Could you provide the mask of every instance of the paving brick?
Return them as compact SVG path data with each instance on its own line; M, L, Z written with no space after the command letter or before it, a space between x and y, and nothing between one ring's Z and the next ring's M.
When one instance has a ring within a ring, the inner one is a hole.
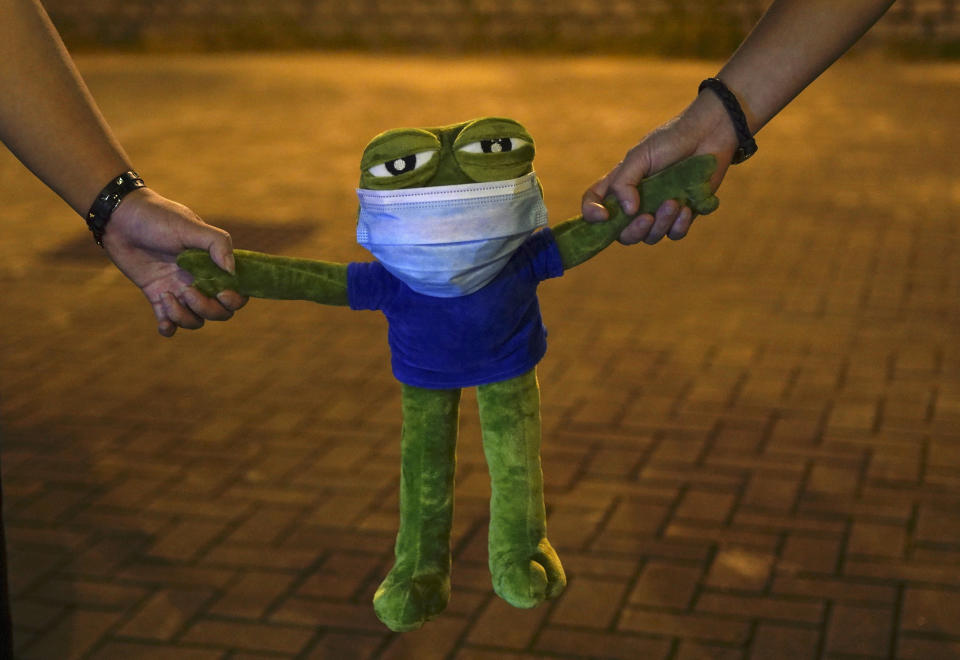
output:
M298 509L292 509L273 507L265 507L255 512L232 531L227 538L229 542L241 544L248 543L270 544L278 541L280 537L294 522L303 512Z
M239 622L211 620L196 621L183 635L182 640L189 643L204 644L236 649L282 653L293 655L301 651L313 635L313 630L290 626L262 624L248 621Z
M176 647L164 646L155 646L144 643L112 641L101 648L92 656L92 660L129 660L133 658L140 660L223 660L226 656L225 651L197 648L191 648L181 645Z
M270 547L241 545L222 543L213 547L203 557L203 562L217 566L245 567L256 568L260 567L281 570L295 570L304 569L314 564L318 559L318 554L314 551L283 547Z
M837 570L838 559L841 555L842 544L840 538L828 538L814 537L797 534L789 534L781 552L781 559L779 570L795 572L802 571L831 574Z
M735 501L735 495L727 493L699 490L687 490L674 512L674 517L707 520L718 523L724 521L730 513Z
M298 593L302 595L336 599L348 599L354 596L377 568L377 562L366 556L359 556L342 553L335 553L325 559L320 569L309 577L298 589Z
M744 591L761 591L765 589L770 576L774 561L774 557L768 554L753 552L737 548L723 549L717 553L707 575L706 584L715 588L730 589Z
M815 629L788 626L769 623L761 623L757 628L751 646L749 656L750 660L765 660L769 658L776 658L780 660L813 660L818 657L819 631Z
M910 502L898 501L892 501L885 498L873 498L871 493L866 493L854 500L834 497L823 493L805 493L799 500L797 508L798 513L811 516L829 518L843 518L851 516L869 518L878 523L897 523L905 525L913 518L913 507Z
M856 492L859 479L859 472L856 468L836 467L827 465L815 464L810 473L806 486L806 490L811 492L850 496Z
M890 609L867 608L837 603L832 610L827 634L826 647L828 652L865 655L871 657L888 657L891 638L892 614Z
M760 597L754 596L743 596L709 592L701 594L697 600L695 608L697 612L741 617L760 620L796 622L811 624L817 624L823 621L824 606L823 601L812 599Z
M606 510L598 508L585 509L564 505L551 511L548 520L548 531L555 547L560 548L581 548L598 534L599 528L606 515Z
M544 621L548 611L546 607L542 606L527 610L520 610L512 607L498 598L491 598L476 620L472 624L466 638L467 643L511 650L521 650L527 648L532 641L540 624Z
M743 660L745 654L741 649L728 646L723 646L684 640L680 644L676 660Z
M904 630L919 633L960 636L960 593L930 588L908 587L905 591L904 603L901 616L901 626Z
M642 457L642 446L634 449L601 449L594 453L589 462L587 468L588 474L599 475L611 477L627 477L636 469Z
M776 516L764 513L741 511L735 515L733 522L734 526L742 526L746 528L765 528L764 531L769 534L770 530L788 532L805 532L834 533L838 534L844 532L844 523L840 521L799 515L785 516Z
M846 561L844 565L844 574L853 577L893 580L917 583L933 583L955 587L960 586L960 575L956 570L956 566L951 564L919 564L907 562L897 562L874 560L863 560L852 558Z
M746 491L740 503L748 506L781 511L788 511L793 507L800 489L801 478L799 476L786 478L761 474L754 474L749 478Z
M64 614L65 605L34 601L23 598L17 600L17 606L12 613L14 626L19 629L35 631L48 628Z
M119 629L119 633L124 636L148 639L165 640L173 638L181 629L210 599L213 593L209 590L180 590L164 589L153 594L133 616Z
M54 578L46 581L30 591L31 596L50 602L73 603L98 607L106 609L121 610L130 606L142 599L147 593L145 589L139 587L114 584L106 581L78 579L58 579Z
M185 520L178 523L158 540L148 552L152 556L173 560L188 560L194 558L225 530L223 523L197 520Z
M455 648L469 621L461 618L445 617L431 622L429 626L416 631L395 635L392 641L378 657L393 660L400 660L410 658L443 658L448 656Z
M953 660L960 656L960 641L941 639L922 638L906 635L899 638L897 657L902 660Z
M772 593L793 596L804 596L844 602L865 602L881 604L892 604L896 598L896 588L892 586L833 578L805 578L789 576L776 576L771 587Z
M677 540L653 538L645 536L622 535L604 534L596 539L590 548L592 552L618 555L623 557L640 559L644 557L657 558L666 558L696 561L703 561L710 555L710 543L697 536L689 540L681 538ZM672 525L667 530L668 536L672 529Z
M335 602L295 597L287 599L271 613L270 620L279 623L287 623L308 626L314 626L373 632L382 632L383 626L374 614L372 600L361 603Z
M780 534L770 531L703 524L699 525L674 523L668 526L665 532L665 536L670 539L680 540L684 539L706 541L724 548L742 548L773 552L780 543Z
M364 660L375 657L376 652L383 644L384 635L354 635L343 633L326 633L307 656L307 660L324 660L333 659L354 660Z
M78 659L91 650L104 633L117 622L121 614L116 612L102 612L82 609L78 609L68 614L36 641L21 651L21 660L49 660L53 658L62 658L66 660Z
M150 562L141 562L122 569L116 574L120 579L157 585L183 586L189 588L194 588L199 586L222 587L231 579L235 572L227 569L216 568L169 565Z
M568 577L587 577L610 581L621 581L625 582L633 577L637 572L638 560L635 554L628 557L611 557L592 551L583 554L565 553L561 559ZM489 587L490 577L484 566L480 580L474 582L474 586L478 586L485 589ZM456 576L464 570L459 568L454 574L454 581L458 580Z
M605 528L606 532L647 533L653 533L660 527L668 512L668 508L663 505L630 498L620 502L607 522Z
M225 616L232 616L241 618L258 619L263 616L272 603L288 590L294 579L293 576L282 573L261 571L250 571L242 574L209 609L209 613Z
M607 629L613 622L621 606L626 587L622 581L618 582L603 581L586 578L574 577L568 580L568 584L564 592L560 597L549 618L550 624L578 626L601 629Z
M651 559L644 567L629 597L630 604L678 609L686 609L691 602L703 574L702 567Z
M672 614L629 607L623 611L618 626L620 630L657 635L668 635L683 638L721 642L731 644L742 644L748 639L749 627L747 623L713 615L691 614Z
M871 456L867 474L867 479L891 482L903 482L914 483L918 481L920 477L922 466L919 442L916 447L880 447L874 449Z
M946 510L928 506L921 506L914 536L917 541L928 541L938 543L949 543L960 544L960 514L955 510Z
M907 536L906 529L901 526L877 524L861 521L854 521L848 542L847 553L862 555L874 555L895 558L903 557Z
M535 647L538 652L549 653L577 654L577 657L599 657L620 660L634 660L638 658L653 660L664 660L669 657L671 645L668 640L647 638L638 636L593 632L548 626L539 634Z

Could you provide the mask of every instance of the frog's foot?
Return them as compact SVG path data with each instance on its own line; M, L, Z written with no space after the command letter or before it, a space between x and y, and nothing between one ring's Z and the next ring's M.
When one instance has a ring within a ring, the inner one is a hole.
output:
M449 573L437 571L410 576L401 576L393 569L377 590L373 600L375 612L380 620L390 629L396 632L405 632L418 629L427 621L436 616L446 608L450 594L450 580Z
M513 548L497 551L491 548L490 565L494 590L503 600L517 608L533 608L547 599L554 598L562 593L566 585L566 577L559 558L547 539L545 537L532 551Z

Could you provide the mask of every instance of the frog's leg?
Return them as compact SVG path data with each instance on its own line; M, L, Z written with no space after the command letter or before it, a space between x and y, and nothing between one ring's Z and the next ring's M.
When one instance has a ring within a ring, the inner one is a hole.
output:
M491 476L491 517L489 533L489 563L495 592L510 604L522 608L529 608L560 594L566 585L564 570L556 553L547 539L542 470L539 451L541 435L539 387L534 369L525 374L507 381L479 386L478 399L484 449Z
M400 501L400 525L395 547L395 564L374 595L374 608L380 620L392 630L400 632L417 629L426 621L443 611L447 604L450 592L450 538L453 510L455 455L459 418L460 389L442 390L425 389L404 385L402 392L402 410L403 414Z

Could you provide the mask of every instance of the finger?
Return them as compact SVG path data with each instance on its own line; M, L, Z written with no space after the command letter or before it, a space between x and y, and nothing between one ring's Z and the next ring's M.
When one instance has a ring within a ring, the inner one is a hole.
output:
M602 203L608 191L608 186L607 177L603 177L596 182L586 190L582 197L581 204L581 211L584 219L590 222L600 222L609 219L609 214Z
M234 291L224 290L217 294L216 298L224 308L235 311L243 307L248 302L249 298Z
M673 224L668 233L668 237L674 241L682 239L687 235L695 217L691 209L685 206L681 210L676 220Z
M645 239L654 222L654 217L650 214L642 214L633 220L620 234L619 241L625 245L629 245L637 243Z
M227 309L215 298L207 297L193 287L187 287L179 293L179 301L183 305L197 316L203 319L221 321L231 318L233 314L232 310Z
M157 319L157 330L160 335L166 337L172 337L176 331L176 325L171 322L167 317L162 303L159 299L155 301L151 301L151 305Z
M658 242L665 236L676 219L680 211L680 206L677 201L671 199L664 202L657 210L654 223L650 231L644 240L648 244L654 244Z
M179 303L173 294L165 291L161 296L161 303L166 317L177 326L189 329L198 329L203 326L204 321L191 311Z

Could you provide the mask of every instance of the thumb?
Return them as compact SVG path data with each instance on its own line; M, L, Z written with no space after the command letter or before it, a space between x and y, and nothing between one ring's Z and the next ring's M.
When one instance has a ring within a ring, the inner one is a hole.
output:
M184 248L199 248L207 251L215 264L223 270L232 274L236 272L232 241L230 234L219 228L199 221L183 240Z
M651 161L649 151L645 148L645 144L642 142L629 152L610 182L610 189L616 197L626 216L632 216L639 212L640 199L637 187L644 177L650 173L651 167Z

